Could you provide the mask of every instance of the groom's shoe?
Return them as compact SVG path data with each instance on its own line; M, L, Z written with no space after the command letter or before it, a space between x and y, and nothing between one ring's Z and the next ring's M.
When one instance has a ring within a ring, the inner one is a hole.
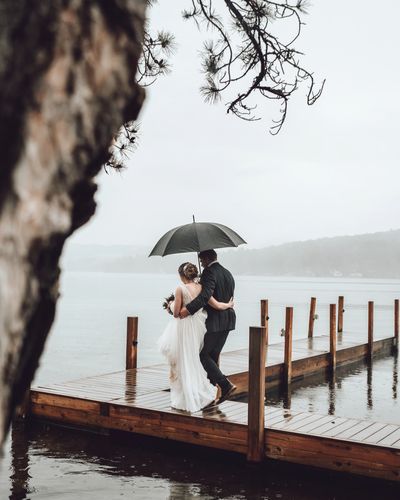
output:
M227 379L226 378L226 382L221 388L221 395L219 399L217 400L217 404L220 404L226 400L234 393L237 388L234 384L233 384Z
M217 400L214 400L212 401L201 409L203 411L217 406L218 402Z

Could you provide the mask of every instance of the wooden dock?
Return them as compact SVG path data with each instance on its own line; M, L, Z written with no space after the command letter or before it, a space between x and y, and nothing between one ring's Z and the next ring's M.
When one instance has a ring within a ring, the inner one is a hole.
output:
M249 404L236 401L226 401L218 407L191 414L171 409L168 388L169 368L163 364L140 368L130 368L118 372L83 378L65 383L34 387L31 391L30 412L33 416L60 423L100 429L114 429L241 453L251 460L258 461L266 458L304 464L396 481L400 481L400 426L396 423L382 423L322 414L299 412L264 406L265 382L268 388L281 382L290 374L291 381L372 356L376 353L389 354L396 345L399 337L375 339L362 344L350 333L338 334L333 344L331 335L291 341L290 320L286 326L285 338L290 344L290 350L282 343L265 346L266 327L250 329L250 348L224 353L221 357L221 368L239 388L239 393L247 392L250 385ZM128 321L127 362L128 367L136 364L137 320L132 319Z

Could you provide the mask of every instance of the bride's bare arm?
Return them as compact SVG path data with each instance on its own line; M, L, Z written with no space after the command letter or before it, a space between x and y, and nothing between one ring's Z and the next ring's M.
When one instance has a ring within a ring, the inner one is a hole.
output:
M214 297L211 297L208 302L209 305L213 308L217 310L225 310L234 307L233 296L228 303L225 303L217 301Z
M176 290L175 294L174 309L173 314L175 318L178 318L182 307L183 301L183 297L182 290L179 286Z

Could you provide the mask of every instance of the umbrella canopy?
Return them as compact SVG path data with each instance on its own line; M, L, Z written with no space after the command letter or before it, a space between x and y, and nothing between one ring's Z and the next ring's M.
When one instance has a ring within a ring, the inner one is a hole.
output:
M162 256L181 253L192 252L199 252L211 249L229 247L235 247L246 243L236 232L226 226L216 223L194 222L189 224L183 225L172 229L165 234L157 243L149 255L150 256Z

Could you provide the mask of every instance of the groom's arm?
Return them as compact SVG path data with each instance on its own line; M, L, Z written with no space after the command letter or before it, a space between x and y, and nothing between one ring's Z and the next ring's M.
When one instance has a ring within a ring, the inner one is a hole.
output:
M186 305L186 308L191 315L195 314L197 311L203 307L205 307L214 292L216 283L214 275L211 270L207 269L203 273L201 281L202 286L202 290L200 294L192 301Z

